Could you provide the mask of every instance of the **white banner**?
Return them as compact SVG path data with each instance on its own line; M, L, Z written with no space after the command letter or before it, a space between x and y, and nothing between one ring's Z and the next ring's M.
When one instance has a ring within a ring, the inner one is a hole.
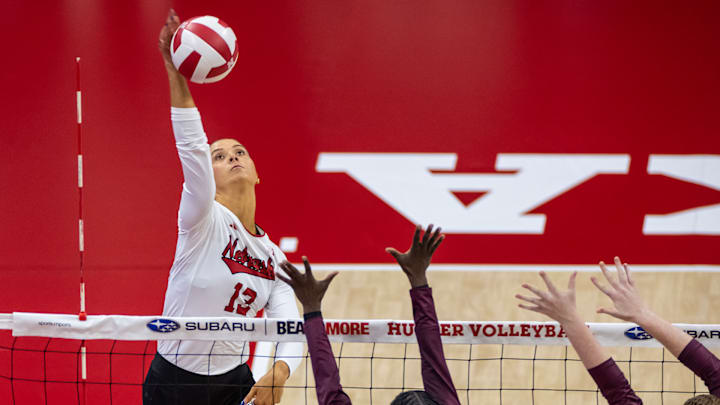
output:
M0 328L12 329L13 336L37 336L72 339L145 340L236 340L240 341L305 342L304 325L301 319L264 319L227 317L209 318L107 315L88 316L86 321L80 321L76 315L27 313L12 313L12 321L0 322ZM444 321L439 323L443 343L452 344L570 345L564 331L556 322L488 321ZM396 343L416 343L414 322L407 320L353 320L325 319L326 332L332 342ZM589 328L603 346L661 347L659 343L637 325L625 323L587 323ZM720 325L674 324L709 347L720 347Z

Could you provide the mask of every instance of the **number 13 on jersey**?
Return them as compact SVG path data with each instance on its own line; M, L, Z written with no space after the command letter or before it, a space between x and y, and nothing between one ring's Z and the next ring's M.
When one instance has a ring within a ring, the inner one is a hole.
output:
M227 304L224 309L227 312L235 312L238 314L245 316L250 309L250 305L253 303L257 296L257 293L253 290L249 288L245 288L243 291L243 283L237 283L234 288L234 293ZM235 306L236 301L241 294L241 291L243 297L247 297L247 299L242 300Z

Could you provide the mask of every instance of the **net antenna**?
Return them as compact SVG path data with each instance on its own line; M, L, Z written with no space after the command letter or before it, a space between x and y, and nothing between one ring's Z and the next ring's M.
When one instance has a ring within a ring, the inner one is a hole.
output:
M78 316L80 321L87 321L87 316L85 302L84 261L84 232L83 209L83 166L82 143L82 99L80 83L80 57L76 57L76 99L77 121L77 147L78 191L78 227L80 284L80 308ZM80 353L81 381L83 404L87 404L87 392L86 388L87 378L87 348L83 339L80 349Z

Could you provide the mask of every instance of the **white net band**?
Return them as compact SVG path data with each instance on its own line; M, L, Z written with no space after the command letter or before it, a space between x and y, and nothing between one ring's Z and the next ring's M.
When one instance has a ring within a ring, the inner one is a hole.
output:
M224 317L211 318L109 315L88 316L86 321L80 321L77 315L29 313L16 312L11 314L0 314L0 329L11 329L13 336L37 336L72 339L173 340L219 340L293 342L305 342L302 319L259 319ZM443 344L499 344L522 345L569 345L564 330L555 322L494 321L444 321L439 323ZM326 330L331 342L386 343L415 343L414 322L407 320L349 320L325 319ZM657 341L636 325L627 323L588 323L587 325L601 344L605 346L662 347ZM720 347L720 325L706 324L674 324L708 347Z

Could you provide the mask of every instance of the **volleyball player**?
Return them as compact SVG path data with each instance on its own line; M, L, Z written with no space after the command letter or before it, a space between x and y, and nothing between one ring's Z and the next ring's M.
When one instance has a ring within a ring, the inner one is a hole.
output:
M521 308L536 312L541 313L559 322L579 357L610 405L621 405L642 404L641 400L635 393L621 371L612 358L599 343L587 327L576 309L575 298L575 284L577 272L573 273L570 277L567 291L562 291L557 289L544 272L539 272L540 276L547 287L547 292L528 284L521 285L536 296L524 296L519 294L515 296L528 304L518 304Z
M400 393L390 405L413 405L435 404L452 405L460 403L444 357L437 317L431 291L426 278L426 272L433 254L444 238L439 228L434 231L431 224L420 239L421 227L416 228L411 247L407 252L401 253L391 247L386 249L396 260L408 278L411 285L410 293L415 323L415 331L421 356L421 371L425 391L412 391ZM319 281L314 278L307 258L303 257L305 273L300 273L293 265L286 262L281 265L288 276L277 275L292 287L303 306L305 322L304 329L312 362L319 405L336 405L351 404L350 399L341 387L339 374L323 322L321 311L321 301L331 281L338 274L336 272Z
M599 308L597 312L607 314L619 319L637 324L657 340L681 362L703 380L709 390L710 395L702 395L694 397L685 402L685 405L701 405L720 404L720 360L695 339L659 316L647 307L639 295L627 264L623 264L618 257L614 257L614 262L617 272L615 278L610 272L602 261L600 267L609 286L602 285L595 277L590 278L593 284L612 300L614 308Z
M253 317L263 307L268 317L295 318L299 316L292 291L289 286L276 278L279 265L286 257L255 222L255 188L259 181L254 163L245 146L234 139L221 139L209 145L197 110L185 79L174 67L170 57L169 46L172 35L179 25L179 18L171 9L160 33L159 43L170 85L171 119L184 179L178 217L178 238L174 262L170 272L163 311L164 316ZM269 405L279 402L285 381L302 360L302 343L279 343L276 350L276 363L256 384L247 363L248 344L233 341L161 340L143 386L143 404L222 404L235 405L253 400L255 405Z

